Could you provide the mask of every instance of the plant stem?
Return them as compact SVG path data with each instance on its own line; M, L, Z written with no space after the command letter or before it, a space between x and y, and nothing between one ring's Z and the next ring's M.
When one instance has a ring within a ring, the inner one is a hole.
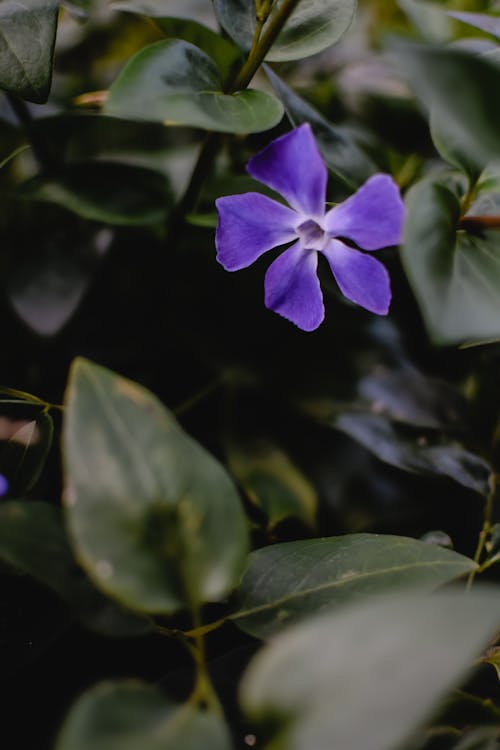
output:
M481 531L479 535L478 542L474 557L474 562L479 566L481 558L483 554L487 540L492 528L492 519L494 499L496 492L496 478L494 474L492 481L492 486L486 500L484 511L483 524ZM466 590L469 591L480 568L475 568L469 575L466 586Z
M33 119L28 107L24 101L9 92L5 92L7 99L19 122L23 127L34 154L40 166L46 170L50 169L53 161L46 148L45 145L36 132L33 127Z
M194 628L192 632L194 641L191 650L196 666L196 681L190 698L190 702L209 708L213 713L222 714L222 709L219 700L213 687L206 663L206 654L204 636L202 632L199 608L195 607L193 611L193 620Z
M468 230L481 229L500 229L500 216L480 216L462 216L459 221L459 228Z
M266 30L262 36L264 23L267 17L266 12L271 6L266 7L265 12L257 14L255 32L251 48L246 61L235 78L226 83L223 88L225 93L230 94L246 88L262 63L279 33L290 16L301 0L283 0L279 9L269 22ZM210 173L217 153L222 142L222 134L210 132L207 136L199 154L198 159L185 192L178 205L176 216L180 218L195 210L206 176Z

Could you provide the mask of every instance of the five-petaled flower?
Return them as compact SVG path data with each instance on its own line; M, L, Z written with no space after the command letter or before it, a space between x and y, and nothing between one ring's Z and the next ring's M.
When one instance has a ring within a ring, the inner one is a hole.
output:
M383 315L388 312L391 296L389 274L378 260L345 243L341 238L367 251L371 251L400 243L404 207L397 186L389 175L375 174L348 199L325 213L327 170L308 124L304 124L273 141L249 161L247 168L250 175L282 195L290 207L255 192L222 197L215 201L219 215L216 235L217 259L227 271L235 271L249 266L264 253L280 245L293 242L268 268L265 279L265 304L270 309L286 318L305 331L315 330L324 319L324 304L317 274L318 252L326 258L342 294L350 300L372 312Z

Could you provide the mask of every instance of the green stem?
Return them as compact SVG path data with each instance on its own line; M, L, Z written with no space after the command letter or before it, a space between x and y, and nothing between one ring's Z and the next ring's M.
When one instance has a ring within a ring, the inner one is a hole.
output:
M479 566L486 544L492 528L492 519L494 499L496 492L496 477L494 474L492 481L492 486L486 500L483 519L483 525L479 536L474 558L474 562ZM466 591L470 590L477 574L481 569L477 566L469 575L466 586Z
M178 417L193 408L200 402L217 390L224 381L224 375L219 375L208 383L199 391L187 399L172 410L174 414Z
M263 25L267 18L266 11L271 9L271 3L263 12L258 14L256 20L256 28L251 48L246 61L234 79L226 83L223 89L227 95L246 88L262 63L284 25L301 0L284 0L279 9L269 22L266 30L262 36ZM172 225L177 228L177 222L187 214L195 210L205 179L212 169L217 153L222 142L222 136L218 133L208 133L200 152L195 166L185 192L179 203L176 213L177 218Z
M33 119L28 107L24 101L9 92L5 92L7 99L19 122L23 127L34 154L41 167L47 171L51 168L53 161L47 150L45 145L33 127Z
M193 621L194 627L193 632L192 654L195 662L196 670L196 679L194 687L190 697L190 702L207 708L218 715L222 714L222 708L214 688L207 668L206 659L206 653L204 635L201 631L201 621L199 608L195 607L193 611Z

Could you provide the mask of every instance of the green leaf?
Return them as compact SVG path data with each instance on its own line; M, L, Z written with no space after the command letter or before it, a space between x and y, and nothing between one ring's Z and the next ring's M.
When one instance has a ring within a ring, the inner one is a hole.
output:
M168 206L171 200L167 179L163 175L150 169L121 163L96 161L66 165L59 171L33 178L21 186L21 194L33 199L57 204L84 218L113 225L136 226L165 222Z
M498 95L500 88L500 67L472 53L457 49L398 43L394 46L398 65L410 81L423 105L430 110L432 135L437 148L446 160L476 177L491 160L500 157L500 101Z
M53 422L50 414L45 411L40 411L34 415L31 407L29 417L15 420L5 417L1 418L5 425L5 432L0 438L0 472L9 478L10 495L20 496L30 491L36 483L42 472L53 441Z
M340 39L350 26L356 10L356 0L301 0L278 36L266 58L271 61L297 60L318 53L332 45ZM255 29L255 4L246 0L215 0L215 10L220 23L229 35L234 40L245 50L250 49ZM268 20L264 26L263 34L275 15L287 0L275 0Z
M237 584L246 558L247 546L246 522L235 487L221 465L182 430L173 417L152 394L140 386L86 360L78 358L72 366L67 393L67 409L63 433L63 442L67 489L67 518L77 555L87 573L109 595L138 611L157 613L172 613L182 608L220 599Z
M284 628L321 611L336 607L354 599L394 589L409 587L431 590L473 570L476 566L473 561L452 551L410 538L387 535L363 534L351 534L346 536L298 541L272 545L251 553L248 566L238 590L239 610L230 617L242 630L260 638L267 638Z
M286 454L273 444L265 441L242 445L232 442L228 447L228 461L231 472L244 488L252 502L266 513L268 521L268 528L271 528L286 518L295 517L314 529L318 498L315 488L292 462Z
M394 423L383 416L369 413L345 412L336 417L332 422L332 426L348 435L355 440L385 463L407 471L428 475L447 476L463 486L485 496L490 491L490 482L492 475L492 467L483 459L452 442L441 442L438 435L422 435L422 431Z
M284 106L288 117L292 125L296 126L304 122L309 122L312 128L322 154L330 170L351 188L357 188L373 174L377 171L376 165L358 145L347 128L333 125L315 109L301 98L278 77L269 67L265 65L265 70L274 89Z
M402 251L402 259L407 276L417 299L429 333L435 342L441 344L452 344L498 337L500 333L500 234L491 230L476 234L457 230L460 208L458 199L448 188L436 182L425 180L414 186L406 196L407 214Z
M398 0L398 4L422 36L429 41L437 43L449 41L453 36L453 23L442 8L431 2L427 2L420 0Z
M157 688L138 681L103 682L84 694L75 704L68 715L60 733L55 750L208 750L232 750L229 732L222 718L189 704L179 705L166 700Z
M15 0L3 0L0 4L0 88L33 102L44 103L49 95L52 73L52 61L56 35L58 8L58 0L26 0L22 3Z
M447 15L462 22L473 26L498 38L500 38L500 18L497 16L493 16L490 14L467 12L447 11Z
M169 125L184 125L221 132L248 133L266 130L277 124L283 116L282 104L274 97L261 91L248 90L229 95L222 93L222 83L220 73L214 61L200 49L187 42L175 40L167 40L150 45L139 52L130 60L111 87L104 109L105 113L125 118L157 121Z
M430 596L396 596L362 602L340 611L317 617L281 635L257 654L243 679L242 702L245 709L255 720L272 721L279 727L272 746L294 750L361 750L396 750L435 711L448 690L461 681L480 650L496 632L500 623L500 598L498 589L444 592Z
M87 627L107 635L122 636L142 635L152 629L149 621L118 607L96 590L75 563L62 523L59 511L52 506L42 502L8 501L0 505L0 560L29 575L56 593L71 608Z

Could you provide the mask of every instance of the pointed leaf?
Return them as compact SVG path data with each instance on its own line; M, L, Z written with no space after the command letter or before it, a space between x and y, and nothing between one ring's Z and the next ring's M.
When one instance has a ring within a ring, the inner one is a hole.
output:
M167 700L157 688L138 681L105 682L91 689L78 700L67 717L58 739L55 750L208 750L232 750L229 732L222 718L189 704L175 704Z
M52 74L52 60L56 35L58 8L58 0L25 0L21 3L14 0L3 0L0 4L0 88L33 102L44 103L48 97Z
M25 419L12 420L6 417L0 418L3 428L0 434L0 473L9 478L10 495L20 496L30 491L41 475L53 441L53 422L49 412L41 411L34 415L30 408L30 416Z
M221 598L237 584L246 557L247 543L246 523L235 487L221 465L182 430L173 417L152 394L140 386L86 360L77 358L72 368L67 393L67 410L64 427L64 453L67 487L67 518L78 558L87 572L106 593L132 608L142 612L171 613L182 608Z
M256 637L267 638L284 628L320 611L333 608L357 598L394 589L412 587L431 590L471 571L476 567L473 561L452 551L410 538L387 535L363 534L352 534L344 536L276 544L251 553L248 566L238 590L240 609L230 617L240 628Z
M231 95L223 93L220 73L214 61L201 50L189 43L177 40L167 40L150 45L139 52L127 64L111 87L104 109L105 113L125 118L158 121L168 125L184 125L222 132L246 133L266 130L277 124L282 119L283 111L281 103L274 97L261 91L247 90Z
M270 61L296 60L315 54L327 48L339 40L349 27L353 19L356 8L356 0L301 0L278 36L266 58ZM215 0L215 9L220 23L229 35L233 39L245 50L250 50L255 28L255 4L246 0ZM286 0L275 0L268 20L264 26L263 34L275 15L284 4Z
M279 723L274 745L291 750L361 750L396 750L437 709L446 692L462 680L479 652L498 629L500 621L500 598L498 589L469 591L442 592L429 596L398 596L366 601L327 615L316 617L278 637L256 655L243 680L242 700L244 708L254 719Z

